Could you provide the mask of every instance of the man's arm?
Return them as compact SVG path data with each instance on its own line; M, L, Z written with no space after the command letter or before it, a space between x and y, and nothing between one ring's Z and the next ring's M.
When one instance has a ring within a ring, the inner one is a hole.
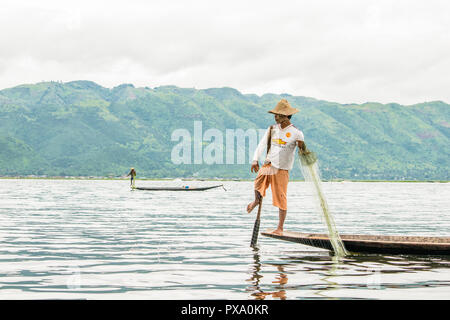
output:
M259 143L254 153L251 169L251 172L258 172L259 168L259 165L258 160L264 150L264 149L267 145L267 142L269 134L270 126Z
M299 152L301 152L305 151L306 147L305 143L303 142L305 141L298 140L297 143L298 149L299 147Z
M302 141L298 140L297 143L297 144L299 148L298 153L300 156L304 154L307 155L311 153L306 147L306 144Z
M297 145L299 149L298 151L299 155L306 151L306 146L304 142L304 136L302 131L298 131L296 137Z

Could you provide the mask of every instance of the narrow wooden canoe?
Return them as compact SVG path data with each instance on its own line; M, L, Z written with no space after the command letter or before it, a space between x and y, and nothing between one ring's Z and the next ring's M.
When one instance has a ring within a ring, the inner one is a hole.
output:
M215 185L217 186L201 187L191 187L187 188L179 187L136 187L133 189L138 190L157 191L202 191L211 189L223 186L224 185Z
M365 253L408 254L431 255L450 255L450 237L403 236L371 235L348 235L340 234L341 238L347 251L356 253L360 252ZM304 233L284 231L282 235L277 235L267 231L261 233L262 235L282 240L294 242L329 250L333 250L327 234Z

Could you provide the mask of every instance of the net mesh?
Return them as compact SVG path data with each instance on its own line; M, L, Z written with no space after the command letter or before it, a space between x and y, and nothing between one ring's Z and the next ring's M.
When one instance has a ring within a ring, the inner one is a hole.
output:
M312 194L315 199L319 213L322 217L326 225L328 232L328 234L335 256L344 256L348 254L342 241L339 235L332 215L329 208L322 188L318 161L316 153L315 153L306 149L304 151L300 150L299 152L300 164L300 168L304 177L305 181L313 190Z

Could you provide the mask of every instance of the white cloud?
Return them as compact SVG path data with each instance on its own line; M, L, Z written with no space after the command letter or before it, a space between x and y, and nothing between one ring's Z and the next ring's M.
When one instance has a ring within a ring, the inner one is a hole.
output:
M0 35L3 40L0 52L0 88L46 80L92 80L104 86L111 87L125 82L141 86L172 85L201 88L229 86L246 93L290 93L345 103L369 101L411 103L434 100L450 101L449 85L450 61L449 3L445 1L349 1L235 1L41 1L35 4L26 1L8 0L2 6L0 13Z

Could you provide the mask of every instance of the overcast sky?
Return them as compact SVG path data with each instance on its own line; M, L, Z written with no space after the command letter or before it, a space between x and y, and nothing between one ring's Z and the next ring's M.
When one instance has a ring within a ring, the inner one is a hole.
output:
M138 87L168 85L202 88L231 86L244 93L286 93L345 103L374 101L410 104L435 100L450 102L450 1L375 0L249 1L240 0L204 1L152 1L148 0L106 1L42 1L2 0L0 8L0 89L27 83L55 80L90 80L109 88L124 83L131 83Z

